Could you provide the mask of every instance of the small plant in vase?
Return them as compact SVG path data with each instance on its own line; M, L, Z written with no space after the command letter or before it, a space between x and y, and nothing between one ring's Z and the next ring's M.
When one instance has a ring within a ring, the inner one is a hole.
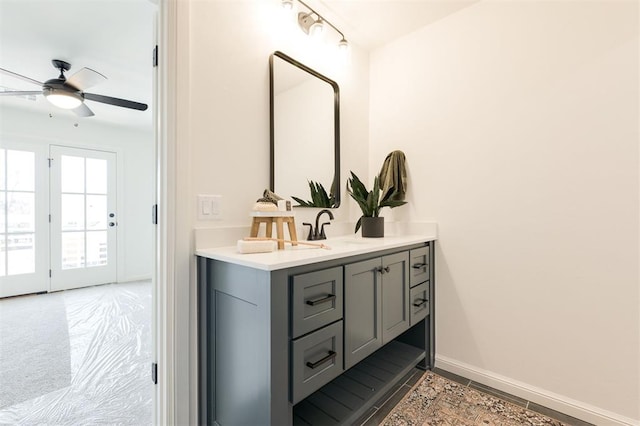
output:
M347 191L351 197L357 202L362 212L362 215L356 224L355 233L362 227L362 237L384 237L384 218L379 216L380 210L384 207L394 208L406 204L406 201L395 200L396 190L391 186L381 197L381 192L378 175L374 179L373 189L369 192L355 173L351 172L351 176L348 180Z

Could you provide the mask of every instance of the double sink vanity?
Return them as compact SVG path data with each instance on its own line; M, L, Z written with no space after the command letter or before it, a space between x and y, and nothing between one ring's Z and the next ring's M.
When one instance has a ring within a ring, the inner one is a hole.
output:
M331 250L298 246L270 253L238 254L235 247L198 250L199 323L200 413L201 423L227 425L350 424L364 414L385 393L417 365L432 369L434 360L434 235L408 235L373 239L350 236L325 240Z

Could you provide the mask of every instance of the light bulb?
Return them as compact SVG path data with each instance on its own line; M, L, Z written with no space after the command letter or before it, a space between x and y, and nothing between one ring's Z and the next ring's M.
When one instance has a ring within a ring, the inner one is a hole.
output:
M343 37L338 44L339 50L345 52L343 51L347 51L349 47L349 45L346 39Z
M48 101L55 106L64 109L73 109L81 105L82 101L80 97L73 94L66 93L57 91L52 91L47 95L45 96Z
M319 19L311 25L309 29L309 35L315 38L318 38L322 36L324 28L324 24L322 20L323 19Z

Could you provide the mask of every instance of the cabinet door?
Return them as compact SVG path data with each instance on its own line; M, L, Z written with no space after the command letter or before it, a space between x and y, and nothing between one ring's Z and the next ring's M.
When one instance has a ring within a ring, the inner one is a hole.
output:
M383 257L382 261L382 343L386 344L405 331L410 327L410 304L409 281L409 252L403 252Z
M372 353L382 345L381 324L381 287L380 278L381 258L345 265L345 278L344 282L345 306L344 320L345 326L345 369L349 368Z

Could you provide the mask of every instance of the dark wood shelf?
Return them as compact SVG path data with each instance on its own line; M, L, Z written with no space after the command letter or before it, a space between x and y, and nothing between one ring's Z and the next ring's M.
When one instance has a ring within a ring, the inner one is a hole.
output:
M394 386L421 361L425 358L425 350L397 341L392 341L296 405L293 410L293 421L294 425L308 426L350 424L361 416L383 395Z

